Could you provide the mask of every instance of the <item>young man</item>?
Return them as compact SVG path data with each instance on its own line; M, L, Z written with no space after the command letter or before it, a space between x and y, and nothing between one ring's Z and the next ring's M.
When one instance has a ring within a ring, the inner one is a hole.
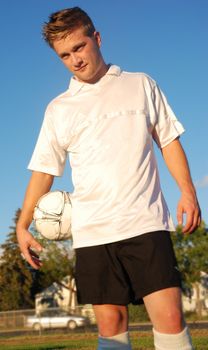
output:
M73 74L68 90L53 100L47 108L41 131L29 167L33 171L26 193L21 215L17 227L18 240L22 252L29 263L36 269L40 266L39 260L31 253L31 248L41 251L41 246L32 236L28 230L32 219L34 206L41 195L50 190L54 177L62 174L67 154L70 156L74 189L72 196L72 223L73 241L77 259L76 266L76 280L78 291L78 301L83 304L88 303L93 304L99 331L98 349L131 349L128 331L128 314L127 305L131 302L138 303L143 300L153 325L155 349L182 350L193 349L188 331L183 319L181 303L180 278L169 234L174 228L169 212L161 191L153 145L153 139L160 148L166 163L181 191L181 198L178 205L177 214L179 224L183 224L183 214L186 214L186 222L183 228L183 233L192 232L200 223L200 212L186 157L179 141L183 128L173 113L159 87L151 78L144 74L123 72L119 67L106 64L100 52L101 38L87 14L79 8L75 7L52 14L43 31L46 42L52 47L65 65Z

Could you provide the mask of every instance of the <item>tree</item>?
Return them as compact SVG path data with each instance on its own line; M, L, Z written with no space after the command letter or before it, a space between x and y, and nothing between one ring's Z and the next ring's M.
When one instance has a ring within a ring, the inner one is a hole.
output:
M39 272L39 283L42 289L48 288L51 284L55 282L61 286L63 282L64 277L69 276L74 277L74 266L75 260L72 249L70 248L70 244L67 240L67 243L61 242L56 242L39 239L40 243L45 247L43 254L41 255L41 259L43 264Z
M71 245L69 241L63 242L54 242L45 240L45 243L42 239L42 244L45 248L44 252L41 257L43 264L39 272L39 282L43 290L53 285L53 288L50 289L51 296L53 300L54 306L56 303L56 298L58 294L61 300L62 298L63 288L70 290L68 304L69 309L72 305L73 296L76 294L76 288L74 288L74 273L75 257L71 248L70 247ZM43 297L43 303L45 303L45 299Z
M206 226L203 221L194 233L187 235L183 235L181 227L177 227L176 233L172 233L172 238L177 259L179 268L182 278L182 287L185 294L191 296L192 290L194 285L198 292L197 311L199 315L201 312L201 303L199 299L199 283L202 283L202 272L207 273L208 275L208 258L207 254L208 240L208 232Z
M18 218L20 214L20 209L18 209L15 214L14 222L15 226L10 227L11 231L8 235L8 237L5 243L1 245L2 252L0 264L0 311L33 307L34 303L31 297L33 288L33 277L32 270L28 268L26 263L21 256L17 241L16 234L16 225Z
M1 245L2 254L0 260L0 311L34 308L35 295L51 285L54 282L61 284L64 276L74 276L74 260L70 254L73 251L67 247L65 243L61 244L40 239L45 249L42 255L43 265L39 271L32 269L27 262L22 258L18 244L16 234L16 224L20 214L21 210L18 209L13 220L15 225L10 227L11 231L8 235L5 243ZM32 228L33 234L37 237L37 232Z

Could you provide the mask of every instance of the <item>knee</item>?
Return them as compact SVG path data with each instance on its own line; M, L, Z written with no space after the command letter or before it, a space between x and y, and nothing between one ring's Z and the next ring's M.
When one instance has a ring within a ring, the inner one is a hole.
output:
M183 314L180 309L174 308L165 312L163 312L159 315L158 315L161 322L158 322L159 329L158 330L165 333L177 333L181 332L184 328L184 321Z
M107 310L98 316L97 319L99 334L104 337L110 337L126 331L128 326L127 327L128 322L126 313L122 310L118 308L114 308L116 309L111 309Z

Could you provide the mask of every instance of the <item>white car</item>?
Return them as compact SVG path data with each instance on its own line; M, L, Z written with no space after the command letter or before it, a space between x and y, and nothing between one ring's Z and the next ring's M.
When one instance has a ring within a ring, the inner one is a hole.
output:
M77 328L78 327L82 327L88 324L89 324L89 322L87 318L81 316L75 315L71 315L66 312L62 311L46 310L48 311L44 311L41 315L28 316L26 319L26 324L25 322L26 327L33 328L31 329L37 330L55 328L68 328L69 330L73 330Z

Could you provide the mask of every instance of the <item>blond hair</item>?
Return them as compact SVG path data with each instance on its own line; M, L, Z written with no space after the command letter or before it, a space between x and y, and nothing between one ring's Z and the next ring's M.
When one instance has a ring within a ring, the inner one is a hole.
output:
M83 27L84 33L88 36L92 36L95 31L94 25L91 19L85 11L78 7L72 7L74 8L69 8L53 13L49 17L49 21L44 24L42 33L44 39L49 45L49 46L53 48L53 44L55 40L59 40L68 36L73 30L78 28Z

